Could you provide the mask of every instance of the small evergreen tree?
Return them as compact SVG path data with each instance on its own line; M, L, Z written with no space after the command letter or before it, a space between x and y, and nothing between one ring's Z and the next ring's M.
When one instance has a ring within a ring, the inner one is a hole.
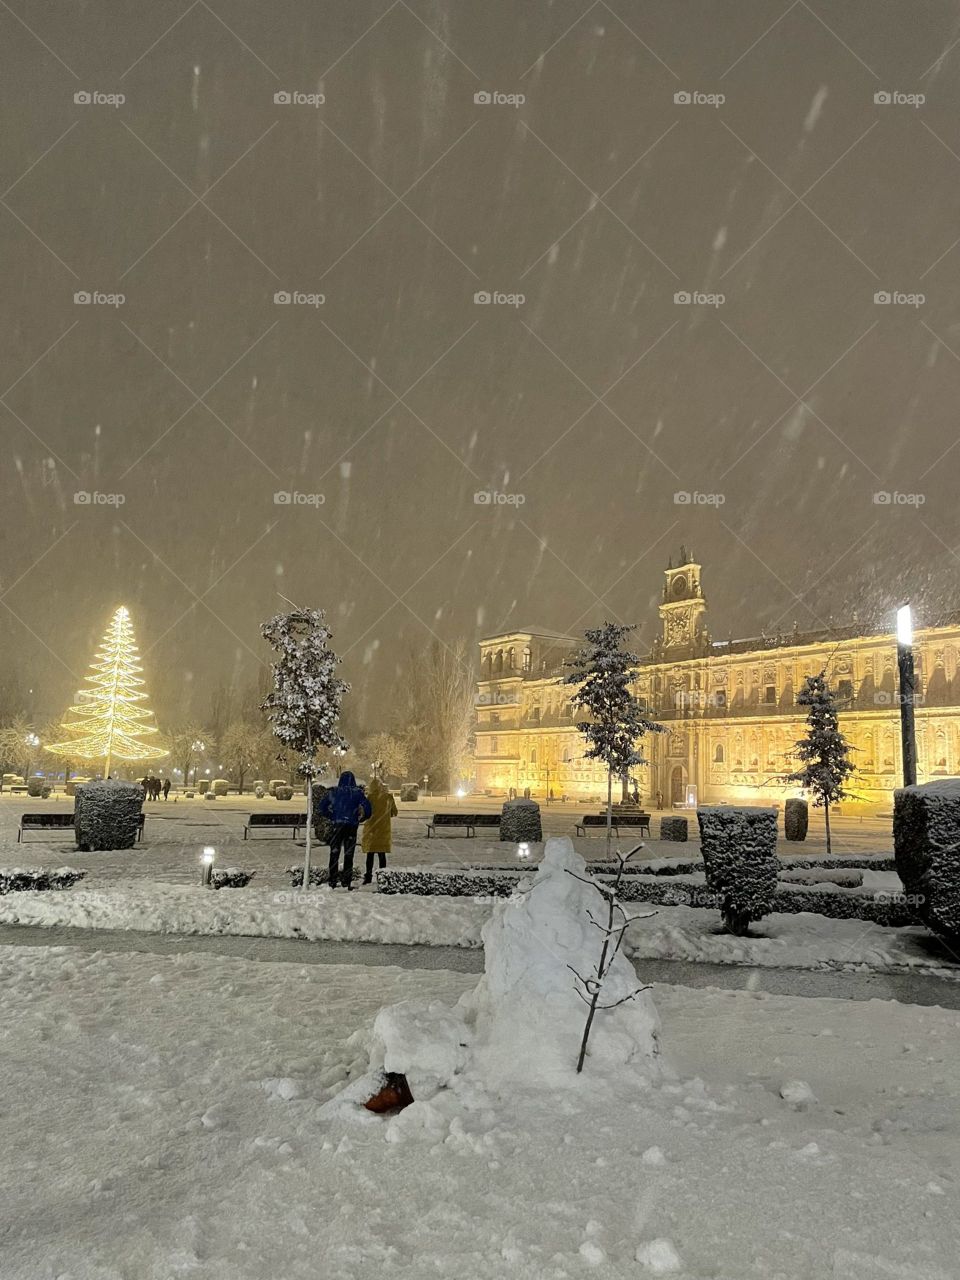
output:
M785 776L784 781L797 783L812 795L814 805L825 809L827 854L831 854L830 805L852 795L845 787L846 780L856 769L849 757L852 748L839 728L838 703L827 682L826 670L815 675L808 677L797 698L797 704L808 708L806 737L796 742L794 755L801 763L801 768Z
M351 686L336 676L334 671L342 659L327 646L332 634L325 624L323 610L294 607L291 612L277 615L261 626L261 633L279 657L272 667L274 689L263 701L262 706L282 747L280 758L285 760L288 751L300 756L297 771L307 782L307 813L313 815L312 791L314 778L328 769L328 761L318 759L328 748L346 752L348 744L337 727L343 696ZM310 887L311 827L308 817L303 882L305 890Z
M638 749L639 740L648 732L663 732L665 727L644 717L641 705L629 686L640 657L624 647L625 638L636 627L606 622L601 627L585 631L587 645L578 650L564 665L570 669L563 683L579 686L572 700L592 717L576 725L590 745L584 757L601 760L607 765L607 855L611 850L612 824L612 788L614 776L625 777L633 767L647 763Z

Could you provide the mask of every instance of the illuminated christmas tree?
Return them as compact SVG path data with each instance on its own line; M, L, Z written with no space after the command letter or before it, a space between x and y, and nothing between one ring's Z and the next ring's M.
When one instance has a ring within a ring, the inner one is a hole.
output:
M104 760L103 777L109 776L113 759L130 761L160 758L169 752L144 740L156 734L152 711L144 705L148 696L143 690L142 668L128 610L122 606L116 610L92 665L92 673L84 678L91 687L79 691L77 703L68 709L72 718L64 721L61 727L70 735L69 740L46 746L49 752L74 759Z

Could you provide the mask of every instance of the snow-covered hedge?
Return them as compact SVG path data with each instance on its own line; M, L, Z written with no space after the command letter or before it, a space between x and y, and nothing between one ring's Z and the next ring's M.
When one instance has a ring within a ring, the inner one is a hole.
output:
M289 785L284 784L277 786L273 793L276 799L284 801L292 799L293 795L293 788Z
M314 833L318 842L324 845L329 845L333 835L333 823L328 819L322 816L319 811L320 802L330 788L315 782L312 788L312 802L313 824Z
M219 778L212 781L211 788L217 797L222 797L227 796L230 788L230 784L228 780Z
M105 780L86 783L77 789L75 805L75 827L78 848L83 851L104 851L128 849L133 847L137 837L143 801L143 792L139 784L115 780Z
M85 877L86 871L66 867L55 869L40 869L8 868L0 869L0 896L15 892L60 890L68 889Z
M745 935L751 921L759 919L773 909L773 899L776 892L779 868L776 850L777 832L777 810L770 808L744 808L732 806L706 806L697 810L707 886L719 896L724 924L731 933Z
M917 915L935 933L954 947L960 947L960 779L949 779L896 790L894 798L894 840L897 871Z
M808 803L805 799L794 797L786 799L784 807L784 831L786 840L793 842L805 840L808 831L809 815Z
M329 871L326 865L316 866L312 865L310 871L310 887L319 887L328 883ZM286 867L287 874L291 877L291 883L294 888L302 888L303 880L303 865ZM361 878L360 866L354 865L351 880L356 881ZM342 879L343 871L341 866L340 876ZM379 872L381 876L386 872Z
M505 800L502 807L499 838L501 842L526 843L542 842L543 838L540 809L538 803L530 799Z
M417 895L509 897L518 886L520 875L507 872L474 872L421 869L385 869L379 871L377 877L378 892L388 894L412 894Z
M685 817L675 816L667 816L660 819L659 837L662 841L681 842L688 842L688 821Z
M225 868L221 869L214 869L211 873L211 885L214 889L233 888L242 888L247 886L255 875L256 871L249 871L238 868Z

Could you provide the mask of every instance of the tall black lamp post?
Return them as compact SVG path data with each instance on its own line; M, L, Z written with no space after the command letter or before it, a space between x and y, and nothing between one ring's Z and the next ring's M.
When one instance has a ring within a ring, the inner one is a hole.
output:
M905 604L897 611L897 642L903 773L903 786L913 786L917 782L915 719L915 678L913 648L913 633L911 607Z

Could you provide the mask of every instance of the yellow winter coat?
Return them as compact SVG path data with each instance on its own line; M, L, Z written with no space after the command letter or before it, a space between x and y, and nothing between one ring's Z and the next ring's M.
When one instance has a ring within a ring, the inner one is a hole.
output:
M391 851L391 818L396 816L398 812L393 796L379 779L374 778L370 783L367 790L367 797L372 807L371 815L362 826L362 845L364 853L382 852L386 853Z

